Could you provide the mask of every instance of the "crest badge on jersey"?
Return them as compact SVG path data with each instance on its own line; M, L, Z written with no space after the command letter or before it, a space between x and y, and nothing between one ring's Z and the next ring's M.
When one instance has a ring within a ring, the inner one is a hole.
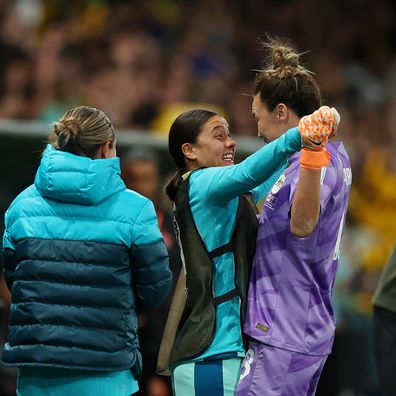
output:
M273 187L272 186L271 194L276 194L281 188L285 182L286 181L286 177L285 174L282 174L275 183Z

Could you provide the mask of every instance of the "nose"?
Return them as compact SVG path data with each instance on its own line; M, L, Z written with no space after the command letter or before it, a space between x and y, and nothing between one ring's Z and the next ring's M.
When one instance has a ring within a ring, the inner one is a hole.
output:
M236 146L236 142L235 141L232 137L228 137L227 141L226 142L226 146L229 147L234 147Z

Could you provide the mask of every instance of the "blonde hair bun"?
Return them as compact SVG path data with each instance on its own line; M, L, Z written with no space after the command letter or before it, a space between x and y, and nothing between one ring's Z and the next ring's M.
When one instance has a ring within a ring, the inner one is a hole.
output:
M93 157L101 144L107 141L113 142L115 139L114 129L109 119L104 112L95 108L87 106L79 106L68 111L56 122L53 125L53 129L49 137L49 142L57 149L79 155Z

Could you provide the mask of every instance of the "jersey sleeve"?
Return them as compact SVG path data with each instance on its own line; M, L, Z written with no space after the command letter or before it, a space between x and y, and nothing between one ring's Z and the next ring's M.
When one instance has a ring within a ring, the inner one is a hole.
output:
M265 183L261 190L266 191L271 187L269 179L285 165L289 157L301 148L301 140L297 128L293 128L277 139L263 147L248 157L238 165L220 167L206 168L193 174L195 184L196 182L203 196L212 202L220 204L247 192L264 183ZM257 192L257 196L262 194L262 192Z

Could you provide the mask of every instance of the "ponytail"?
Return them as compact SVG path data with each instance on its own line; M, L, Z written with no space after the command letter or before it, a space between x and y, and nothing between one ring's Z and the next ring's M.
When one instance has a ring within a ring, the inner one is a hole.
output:
M175 201L176 195L183 181L182 175L184 171L180 168L176 168L169 180L165 186L165 191L170 200L173 202Z

